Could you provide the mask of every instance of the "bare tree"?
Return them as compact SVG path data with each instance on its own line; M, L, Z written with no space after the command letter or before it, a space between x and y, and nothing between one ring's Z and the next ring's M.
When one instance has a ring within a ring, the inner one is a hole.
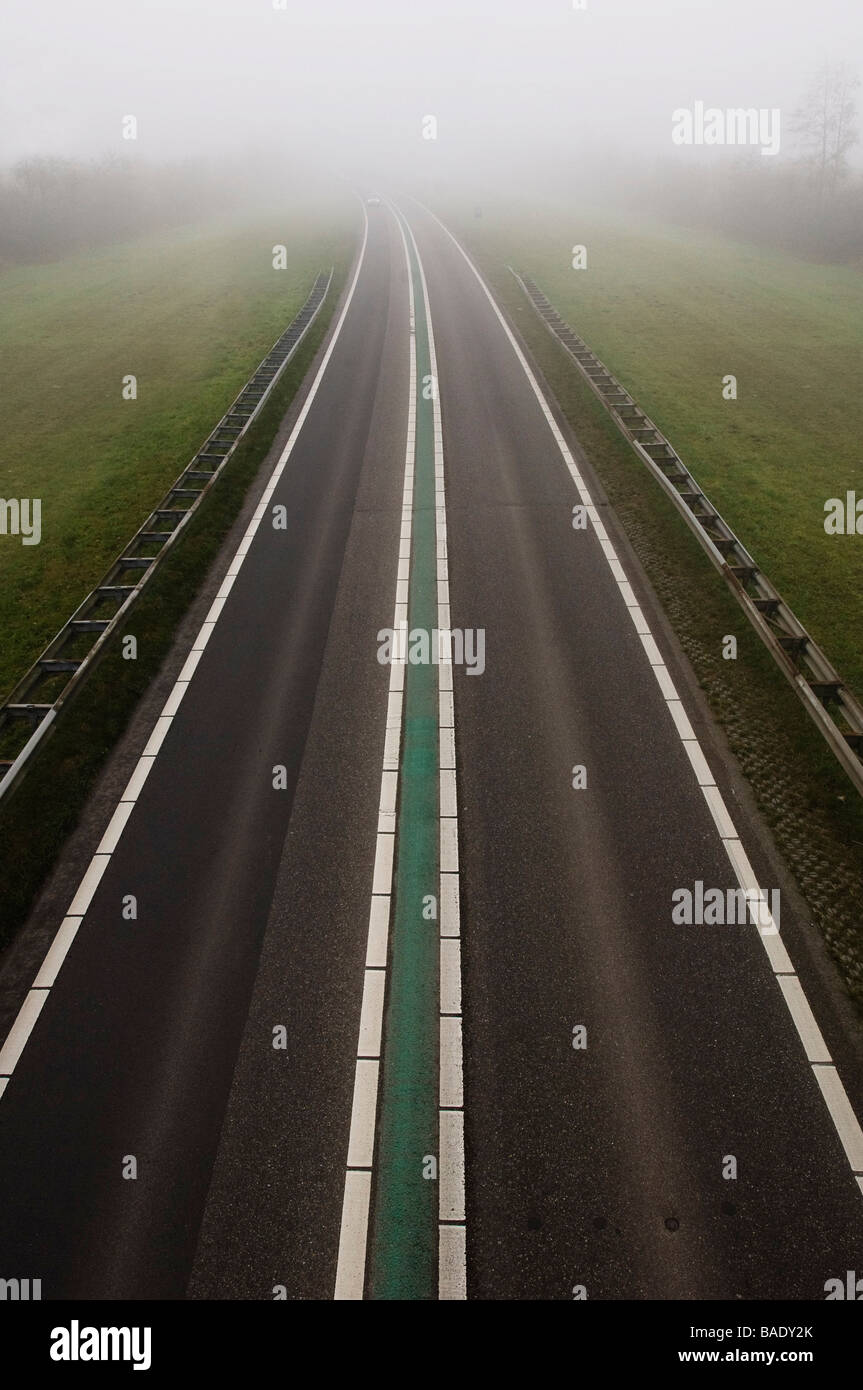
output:
M799 137L813 172L819 205L823 206L826 198L833 196L848 168L847 153L859 139L856 124L857 109L854 94L860 83L853 69L847 65L825 62L821 68L803 103L793 114L792 129Z

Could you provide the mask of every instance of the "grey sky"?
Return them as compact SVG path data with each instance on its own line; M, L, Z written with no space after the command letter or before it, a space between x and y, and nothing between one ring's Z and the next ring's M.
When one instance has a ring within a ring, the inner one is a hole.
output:
M863 70L863 0L588 0L585 12L573 9L573 0L291 0L275 10L273 0L4 0L0 27L0 162L31 154L94 155L134 151L121 137L121 117L134 113L140 125L134 153L154 158L229 153L253 146L292 154L306 149L345 169L411 168L418 161L465 167L478 160L502 169L540 147L556 156L612 148L636 154L670 152L670 111L700 99L717 106L794 107L823 58L844 60ZM432 144L421 139L421 117L436 114L439 138Z

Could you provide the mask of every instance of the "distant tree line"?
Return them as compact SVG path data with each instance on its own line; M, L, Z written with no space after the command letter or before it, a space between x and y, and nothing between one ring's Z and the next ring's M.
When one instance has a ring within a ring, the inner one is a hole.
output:
M634 212L647 210L669 220L712 229L810 257L863 264L863 173L852 167L848 156L859 142L856 94L860 84L854 71L846 64L824 64L798 109L783 123L781 155L765 158L758 147L741 146L719 158L695 160L660 159L650 166L640 159L614 156L587 177L604 200L625 202ZM87 162L51 157L29 158L0 176L0 263L58 258L73 251L137 237L149 231L185 224L233 207L241 201L268 202L287 184L283 173L263 151L220 169L200 161L155 165L114 157ZM560 179L560 158L549 148L545 161L538 150L524 182Z
M0 176L0 262L26 262L55 259L74 251L129 239L157 229L188 223L224 204L226 192L225 180L197 164L147 165L137 160L111 157L89 162L53 157L28 158Z
M863 175L850 164L849 153L859 141L855 95L860 83L848 65L825 64L783 133L783 154L777 158L763 157L758 149L739 150L733 157L679 167L666 162L637 179L638 202L677 221L711 227L730 235L751 239L806 256L845 262L863 260Z

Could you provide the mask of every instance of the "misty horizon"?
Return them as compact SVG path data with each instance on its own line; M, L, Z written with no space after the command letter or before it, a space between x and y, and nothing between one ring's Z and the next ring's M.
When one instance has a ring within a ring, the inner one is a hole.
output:
M265 159L298 161L353 178L506 184L508 174L546 163L557 172L628 161L702 160L725 150L674 144L674 112L695 107L780 112L782 158L800 151L791 129L793 115L825 63L856 67L863 48L863 8L849 0L827 0L817 7L769 0L662 0L649 7L626 0L468 0L467 5L438 0L413 11L387 0L372 0L360 9L344 0L325 0L312 8L301 0L213 0L158 1L126 13L104 0L83 0L72 9L53 0L36 9L14 0L0 26L0 167L43 156L89 161L114 155L146 161ZM848 152L851 165L861 166L860 144Z

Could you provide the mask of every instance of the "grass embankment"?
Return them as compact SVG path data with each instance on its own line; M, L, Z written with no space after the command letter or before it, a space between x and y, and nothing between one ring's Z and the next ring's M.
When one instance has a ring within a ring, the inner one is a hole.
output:
M6 270L0 279L0 497L42 499L42 541L26 548L17 537L0 536L0 695L11 687L91 589L189 459L305 300L316 273L343 257L350 223L276 216L242 227L196 228L47 265ZM288 269L273 270L272 245L287 246ZM122 400L122 379L130 374L137 378L137 400Z
M851 686L863 698L863 537L829 536L824 532L824 501L853 489L863 499L863 397L859 386L863 349L863 274L855 269L806 263L750 247L664 227L639 232L575 215L543 210L521 216L504 235L480 223L483 255L531 274L563 315L667 435L702 486ZM588 269L571 269L571 247L586 245ZM738 379L738 400L723 400L722 381L730 373Z

